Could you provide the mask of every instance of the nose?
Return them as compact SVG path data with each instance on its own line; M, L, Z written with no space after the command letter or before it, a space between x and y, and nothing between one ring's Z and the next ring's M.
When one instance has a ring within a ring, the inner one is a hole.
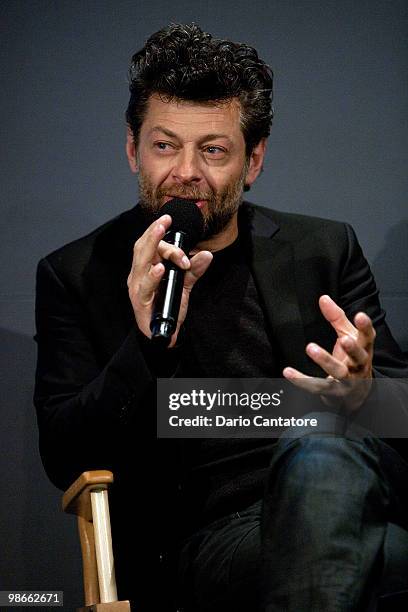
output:
M200 169L200 161L197 152L193 150L183 149L178 153L175 165L173 169L173 179L177 182L184 184L189 183L200 183L202 176Z

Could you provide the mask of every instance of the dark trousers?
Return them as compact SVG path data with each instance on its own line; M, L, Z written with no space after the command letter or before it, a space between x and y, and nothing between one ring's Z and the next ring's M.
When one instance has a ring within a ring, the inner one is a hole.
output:
M344 435L333 435L333 415L327 415L326 428L322 427L319 433L306 428L292 438L280 438L273 456L263 498L249 507L219 519L196 533L185 543L180 560L181 609L187 612L343 612L376 610L376 601L384 586L384 552L390 523L408 530L408 466L393 449L380 440L355 434L350 430ZM406 563L406 588L408 592L408 548L398 552L400 565ZM396 588L403 591L405 579L403 575Z

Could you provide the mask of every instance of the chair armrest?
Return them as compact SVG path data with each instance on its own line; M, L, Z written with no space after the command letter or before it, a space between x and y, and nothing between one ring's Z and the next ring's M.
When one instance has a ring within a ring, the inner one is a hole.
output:
M117 595L112 546L108 499L108 485L113 482L113 475L109 470L86 471L72 484L64 494L62 500L63 511L77 516L82 553L85 606L82 610L97 612L126 612L130 611L129 602L117 602Z
M65 512L81 516L88 521L92 521L92 511L90 497L90 492L105 489L113 482L113 476L112 472L105 470L96 470L82 473L72 485L67 489L62 498L62 507Z

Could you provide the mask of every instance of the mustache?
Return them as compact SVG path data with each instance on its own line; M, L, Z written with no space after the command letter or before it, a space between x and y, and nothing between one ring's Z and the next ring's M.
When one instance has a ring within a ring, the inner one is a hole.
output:
M213 192L204 192L193 186L179 186L174 188L166 189L161 188L157 192L155 197L161 198L167 196L177 198L177 197L194 200L211 200L215 197Z

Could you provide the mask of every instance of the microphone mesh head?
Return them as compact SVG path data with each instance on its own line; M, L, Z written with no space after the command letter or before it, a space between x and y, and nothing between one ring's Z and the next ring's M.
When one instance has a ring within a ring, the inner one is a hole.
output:
M186 246L185 250L193 248L202 237L204 233L204 218L200 210L197 206L194 200L190 200L178 198L174 198L161 207L158 213L158 217L168 213L172 218L172 223L169 230L171 232L179 231L186 234Z

